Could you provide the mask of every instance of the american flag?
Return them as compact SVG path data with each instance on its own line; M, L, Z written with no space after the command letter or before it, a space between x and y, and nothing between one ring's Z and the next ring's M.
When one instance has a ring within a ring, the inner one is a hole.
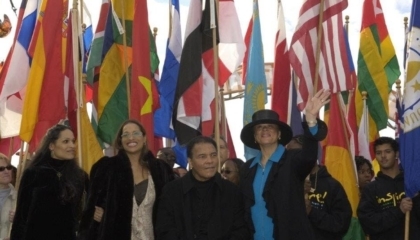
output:
M318 37L319 23L321 6L319 0L308 0L303 3L295 33L292 38L291 45L289 50L290 62L298 78L298 105L300 110L303 110L308 98L314 91L315 79L315 75L318 74L317 89L330 89L332 93L343 91L351 89L349 69L347 62L347 55L343 30L342 12L347 6L347 0L325 0L322 13L322 35ZM319 66L316 66L318 45L319 47Z

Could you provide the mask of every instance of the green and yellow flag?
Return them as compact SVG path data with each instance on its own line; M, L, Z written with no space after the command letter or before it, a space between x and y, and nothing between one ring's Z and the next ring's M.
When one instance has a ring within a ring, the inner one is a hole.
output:
M127 72L132 63L132 27L134 16L134 0L127 0L122 2L114 0L109 12L107 22L105 28L104 47L107 51L102 54L106 54L100 68L98 88L98 104L97 108L98 114L98 122L97 135L105 142L112 143L121 124L129 118L126 77ZM115 14L112 14L112 6ZM123 23L123 16L126 18ZM131 76L127 76L129 81Z
M392 86L396 80L400 75L399 65L392 42L388 33L380 1L368 0L364 0L362 23L360 37L360 46L358 60L358 87L360 92L364 91L368 93L367 104L371 118L369 127L371 134L375 135L377 131L387 127L388 111L388 97ZM359 120L362 114L362 101L357 101L357 115ZM357 100L362 100L359 92L358 94Z

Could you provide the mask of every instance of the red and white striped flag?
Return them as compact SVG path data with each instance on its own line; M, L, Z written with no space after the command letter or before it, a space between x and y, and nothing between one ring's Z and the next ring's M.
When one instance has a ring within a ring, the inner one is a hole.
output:
M347 61L347 55L346 51L342 20L342 12L347 6L347 0L325 0L323 8L323 19L320 49L319 64L318 69L316 69L317 54L320 5L319 0L306 0L302 6L296 30L292 38L291 46L289 52L290 62L299 80L298 95L298 107L303 110L308 98L312 94L314 86L315 74L318 74L318 80L317 89L329 89L334 93L351 89L351 85L348 77L350 76Z

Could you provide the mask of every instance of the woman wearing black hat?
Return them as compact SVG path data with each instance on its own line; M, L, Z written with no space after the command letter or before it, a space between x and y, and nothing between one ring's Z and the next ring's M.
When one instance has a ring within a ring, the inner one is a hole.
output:
M305 208L303 184L306 177L310 172L317 159L318 151L318 142L324 139L327 134L327 125L317 117L320 109L329 102L330 90L320 90L314 97L307 102L305 110L306 121L302 123L304 130L303 145L302 149L286 150L285 146L291 139L293 135L291 128L285 123L280 121L277 112L270 110L261 110L254 113L252 117L252 121L243 128L241 134L241 140L248 147L261 150L255 158L248 160L242 169L240 185L244 198L247 223L254 233L254 239L266 239L307 240L314 239L310 223L307 217Z

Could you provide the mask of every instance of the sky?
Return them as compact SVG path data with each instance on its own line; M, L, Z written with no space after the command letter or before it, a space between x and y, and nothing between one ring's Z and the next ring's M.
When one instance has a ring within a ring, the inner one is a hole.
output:
M381 2L388 30L395 48L402 72L404 41L404 17L410 17L411 6L412 0L382 0ZM277 12L278 0L260 0L259 4L261 27L263 41L265 62L273 62L274 58L274 51L275 35L277 28ZM169 25L169 5L170 0L148 0L149 20L150 26L158 28L158 34L156 40L161 69L164 61ZM350 46L355 65L357 65L357 59L359 44L359 35L361 24L361 20L363 0L348 0L348 6L342 16L349 15L349 36ZM238 157L243 158L243 148L239 138L242 125L236 123L242 123L243 99L225 101L228 123L229 123L236 151ZM286 34L289 44L296 25L303 0L282 0L287 31ZM243 35L244 35L252 14L253 0L236 0L235 3ZM6 57L13 40L14 31L6 37L0 39L0 61L3 61ZM11 9L9 0L0 0L0 18L3 19L3 14L8 14L15 28L17 17ZM93 26L95 29L100 6L102 0L84 0L91 11ZM181 25L183 32L185 28L190 0L180 0L180 7ZM383 135L393 135L392 131L387 130L380 133ZM13 0L16 7L19 8L21 0ZM265 108L270 108L269 103ZM403 81L403 75L399 78Z

